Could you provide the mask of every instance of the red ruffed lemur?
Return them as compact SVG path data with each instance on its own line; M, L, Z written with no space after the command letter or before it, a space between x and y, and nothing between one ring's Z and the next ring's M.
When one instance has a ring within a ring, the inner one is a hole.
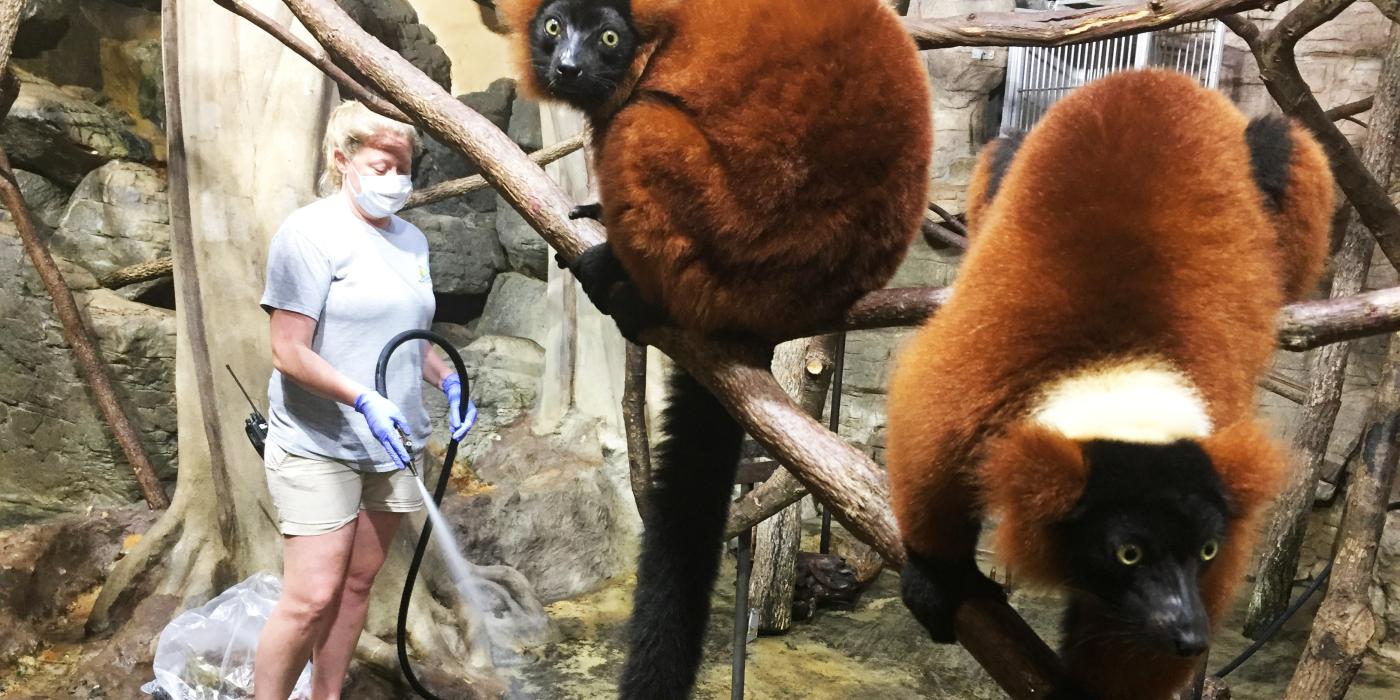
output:
M857 298L885 284L900 263L926 209L932 134L929 77L896 15L878 0L826 0L819 9L802 0L502 0L506 18L516 33L526 93L575 105L589 117L601 204L577 207L570 215L602 219L609 241L587 251L571 267L591 300L632 340L649 325L665 323L699 332L773 342L810 333L838 319ZM666 699L687 697L695 678L743 431L714 397L679 369L672 375L642 543L621 695L625 699Z
M1188 680L1245 571L1260 507L1273 496L1285 460L1254 414L1255 382L1275 348L1275 319L1282 305L1313 289L1325 257L1333 205L1332 178L1323 152L1309 133L1281 118L1246 119L1226 98L1175 72L1123 72L1083 87L1055 105L1024 138L1004 138L986 147L973 176L968 208L973 240L948 303L911 340L897 361L889 395L888 460L894 507L910 562L901 575L904 602L937 642L954 642L954 612L967 598L1005 594L978 569L973 558L985 510L1000 517L994 547L1016 581L1063 588L1067 594L1062 652L1075 688L1065 696L1136 700L1168 698Z

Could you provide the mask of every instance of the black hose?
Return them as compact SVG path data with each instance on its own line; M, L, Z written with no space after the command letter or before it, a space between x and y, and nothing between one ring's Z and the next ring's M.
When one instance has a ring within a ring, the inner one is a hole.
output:
M1321 572L1284 612L1274 619L1252 644L1219 670L1212 675L1217 678L1223 678L1235 670L1275 637L1285 624L1329 579L1334 563L1330 561ZM1400 511L1400 502L1387 504L1386 512Z
M398 613L396 636L397 653L400 666L409 684L416 693L427 700L440 700L423 686L413 672L407 651L406 625L413 587L424 556L432 529L432 518L426 518L408 570ZM399 346L411 340L425 340L442 348L450 359L462 383L461 419L465 419L469 408L469 387L466 369L460 354L443 338L429 331L416 329L403 332L389 341L379 355L375 375L375 389L387 398L386 383L386 371L390 357ZM441 503L449 480L458 445L455 439L449 438L443 466L439 474L432 498L435 505Z

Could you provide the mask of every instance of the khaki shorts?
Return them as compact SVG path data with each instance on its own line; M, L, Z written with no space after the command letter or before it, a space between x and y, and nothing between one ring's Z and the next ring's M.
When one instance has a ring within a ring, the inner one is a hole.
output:
M319 535L331 532L356 519L360 510L395 512L413 512L423 507L421 493L411 472L406 469L384 472L359 471L341 461L292 454L269 440L265 447L265 466L269 490L279 516L279 527L283 535ZM415 456L415 466L422 472L422 452Z

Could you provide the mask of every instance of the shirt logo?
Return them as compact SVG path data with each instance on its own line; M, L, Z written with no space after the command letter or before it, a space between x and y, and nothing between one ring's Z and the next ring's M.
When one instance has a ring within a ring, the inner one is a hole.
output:
M430 283L430 277L427 269L423 265L419 265L418 268L419 279L419 283Z

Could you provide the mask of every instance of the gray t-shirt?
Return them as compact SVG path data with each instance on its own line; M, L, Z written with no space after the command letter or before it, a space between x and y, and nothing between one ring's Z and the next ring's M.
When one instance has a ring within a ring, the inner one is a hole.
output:
M385 231L356 218L343 194L337 193L296 210L288 216L270 243L265 290L260 304L270 313L274 307L302 314L317 320L311 348L348 378L373 391L375 367L380 351L392 337L408 329L428 329L435 310L426 239L417 227L395 216ZM354 408L314 394L274 369L269 382L269 440L294 453L345 461L364 471L393 471L396 467ZM431 428L421 395L423 341L410 341L395 351L386 375L388 398L403 411L409 422L414 447L425 444Z

